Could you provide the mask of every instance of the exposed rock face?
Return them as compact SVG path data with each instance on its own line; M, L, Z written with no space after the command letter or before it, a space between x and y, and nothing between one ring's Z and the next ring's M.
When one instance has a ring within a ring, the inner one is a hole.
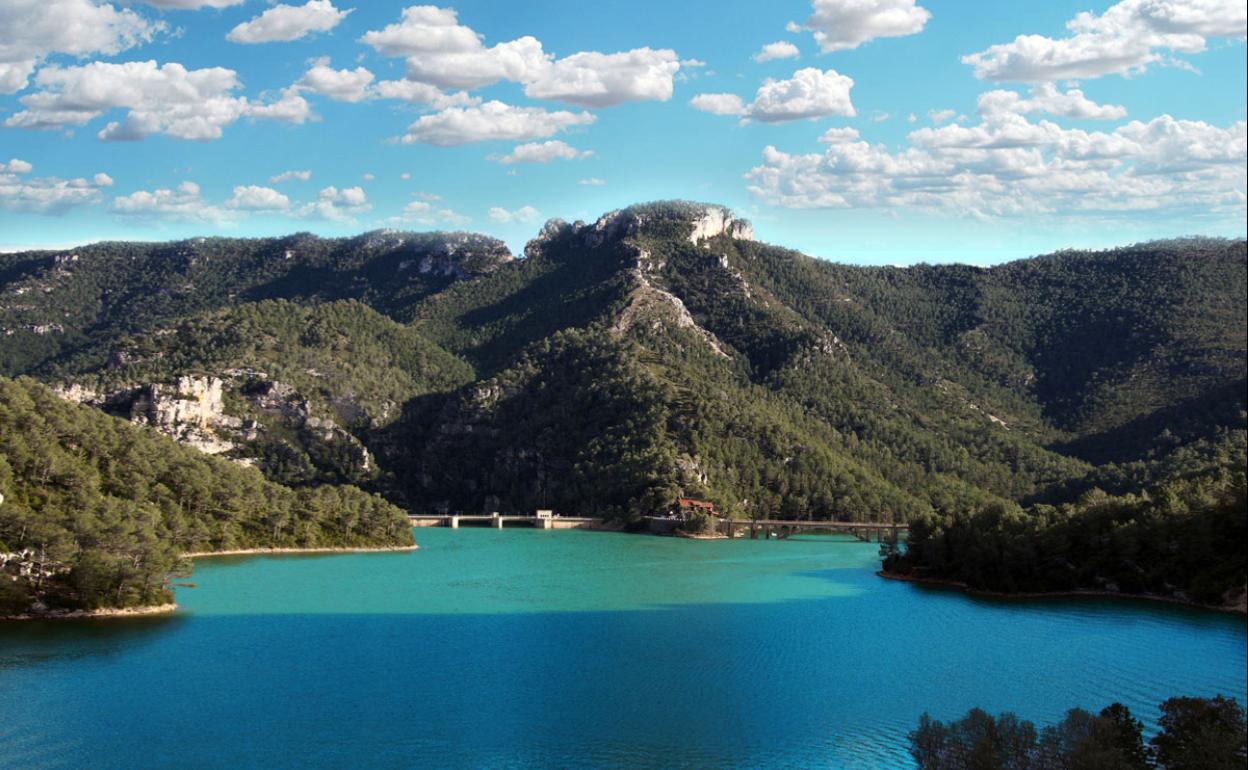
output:
M135 423L150 425L163 433L208 454L221 454L234 448L234 444L216 435L215 428L238 428L243 423L239 419L225 414L222 392L223 381L216 377L199 377L183 376L168 384L152 384L141 390L130 406L130 420Z
M653 284L647 272L655 267L649 252L636 248L636 259L633 267L629 268L628 275L634 286L629 295L628 303L612 326L612 332L622 334L639 325L648 324L651 329L658 329L668 324L694 331L718 356L729 357L714 334L700 326L689 312L683 301L673 294Z
M693 230L689 238L691 243L696 244L704 240L725 234L734 239L753 241L753 231L752 226L748 221L735 218L729 210L720 207L710 206L704 210L704 214L693 222Z

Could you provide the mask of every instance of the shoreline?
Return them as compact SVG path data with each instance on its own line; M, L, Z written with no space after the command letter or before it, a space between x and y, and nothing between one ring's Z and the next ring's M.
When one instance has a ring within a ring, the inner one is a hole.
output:
M94 610L73 610L51 611L45 613L25 614L9 616L0 616L0 621L41 620L65 620L147 616L173 613L178 609L178 605L172 602L167 604L142 606L126 608L102 608Z
M1248 609L1243 606L1212 605L1177 597L1153 594L1134 594L1116 591L1086 589L1045 592L1018 592L1012 593L973 588L963 582L950 579L897 574L879 570L874 574L885 579L955 590L975 598L1024 601L1045 599L1080 598L1108 598L1118 600L1134 600L1168 604L1195 609L1242 615L1248 615Z
M25 613L18 615L0 616L0 621L55 620L97 619L135 617L169 614L179 609L176 601L170 603L123 608L102 608L94 610L54 610L43 613ZM407 552L417 550L419 546L414 544L409 546L343 547L299 548L269 548L239 549L211 552L197 552L182 554L186 558L193 559L224 556L299 554L326 554L368 552Z
M271 548L233 549L229 550L185 553L183 557L191 559L232 556L259 555L302 554L368 553L401 552L419 550L418 544L403 546L318 547L306 548L293 547Z

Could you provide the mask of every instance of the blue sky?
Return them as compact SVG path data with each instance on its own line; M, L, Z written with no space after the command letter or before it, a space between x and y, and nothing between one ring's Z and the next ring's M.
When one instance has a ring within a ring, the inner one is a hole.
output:
M1066 247L1100 247L1189 233L1243 237L1245 210L1245 10L1241 0L974 3L967 0L774 0L770 2L466 2L426 7L374 0L152 0L124 3L95 0L0 0L0 248L67 245L101 239L159 240L197 235L349 234L380 227L475 230L503 237L517 252L546 218L593 219L608 210L644 200L686 198L726 204L754 221L758 238L838 261L897 264L957 261L985 264Z

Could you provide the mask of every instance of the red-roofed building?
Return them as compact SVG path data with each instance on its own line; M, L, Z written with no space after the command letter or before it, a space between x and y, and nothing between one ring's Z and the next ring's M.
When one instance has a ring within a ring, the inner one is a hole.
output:
M714 516L720 515L714 508L713 503L705 501L688 498L678 498L679 513L682 518L687 518L694 513L702 513Z

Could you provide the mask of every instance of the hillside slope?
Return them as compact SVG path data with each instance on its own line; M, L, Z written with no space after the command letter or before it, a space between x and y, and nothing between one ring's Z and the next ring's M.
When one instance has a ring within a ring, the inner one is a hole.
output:
M252 460L273 479L295 483L353 481L414 509L525 511L539 506L629 518L668 507L678 494L705 496L735 513L892 520L999 504L1071 501L1096 485L1116 495L1209 469L1246 442L1245 243L1194 238L1093 253L1068 252L986 268L955 265L873 268L838 265L754 241L751 226L720 207L676 201L631 207L588 223L549 222L516 260L485 237L457 236L455 254L447 253L445 235L377 234L344 240L203 241L164 246L107 244L64 255L6 255L0 270L0 363L110 407L109 389L182 388L180 377L220 378L225 414L242 422L228 456ZM109 272L140 283L142 291L120 290ZM91 299L73 312L67 296ZM156 255L177 257L161 272Z

